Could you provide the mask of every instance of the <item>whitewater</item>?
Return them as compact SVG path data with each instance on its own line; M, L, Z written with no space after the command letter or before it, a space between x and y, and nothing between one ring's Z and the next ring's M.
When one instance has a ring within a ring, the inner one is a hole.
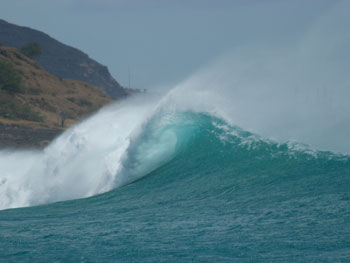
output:
M312 29L298 46L289 47L251 46L241 47L229 52L208 66L201 68L187 79L160 95L147 94L133 97L107 106L92 116L71 127L44 149L22 150L0 149L0 261L9 262L263 262L349 262L350 248L350 126L349 51L350 38L344 25L348 18L345 1L318 22L316 29Z

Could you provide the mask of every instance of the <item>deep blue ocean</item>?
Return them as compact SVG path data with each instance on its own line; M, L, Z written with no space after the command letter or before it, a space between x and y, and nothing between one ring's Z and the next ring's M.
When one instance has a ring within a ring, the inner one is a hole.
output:
M228 124L221 119L205 114L187 112L172 118L155 131L159 119L155 118L148 123L130 151L128 165L134 167L139 165L135 156L144 152L144 147L150 147L145 141L161 140L162 144L170 138L176 137L175 149L157 167L138 179L113 190L87 198L64 201L21 208L5 209L0 211L0 262L296 262L350 262L350 156L318 151L287 143L278 143L267 140Z

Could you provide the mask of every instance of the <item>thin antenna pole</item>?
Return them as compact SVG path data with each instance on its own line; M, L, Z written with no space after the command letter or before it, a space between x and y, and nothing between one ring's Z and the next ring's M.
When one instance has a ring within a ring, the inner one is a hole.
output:
M128 86L130 90L131 88L131 79L130 74L131 76L130 71L130 67L128 67Z

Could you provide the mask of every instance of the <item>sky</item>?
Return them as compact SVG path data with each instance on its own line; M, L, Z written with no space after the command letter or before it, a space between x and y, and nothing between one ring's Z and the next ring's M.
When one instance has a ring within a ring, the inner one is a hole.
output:
M247 45L287 46L297 44L317 21L327 14L338 1L321 0L202 0L49 0L1 0L0 18L12 23L40 30L64 43L80 49L94 59L107 66L116 80L125 86L129 86L129 74L132 88L154 90L171 87L182 81L199 69L236 48Z

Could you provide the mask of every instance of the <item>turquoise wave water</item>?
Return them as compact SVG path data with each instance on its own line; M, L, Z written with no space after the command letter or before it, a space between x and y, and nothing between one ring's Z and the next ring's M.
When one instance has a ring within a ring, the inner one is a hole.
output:
M231 126L224 121L209 115L187 112L158 114L146 124L128 149L127 158L123 159L122 180L115 182L127 185L106 193L88 198L30 207L5 210L0 211L0 261L7 262L350 262L350 156L316 151L291 143L280 144L262 139L255 135Z

